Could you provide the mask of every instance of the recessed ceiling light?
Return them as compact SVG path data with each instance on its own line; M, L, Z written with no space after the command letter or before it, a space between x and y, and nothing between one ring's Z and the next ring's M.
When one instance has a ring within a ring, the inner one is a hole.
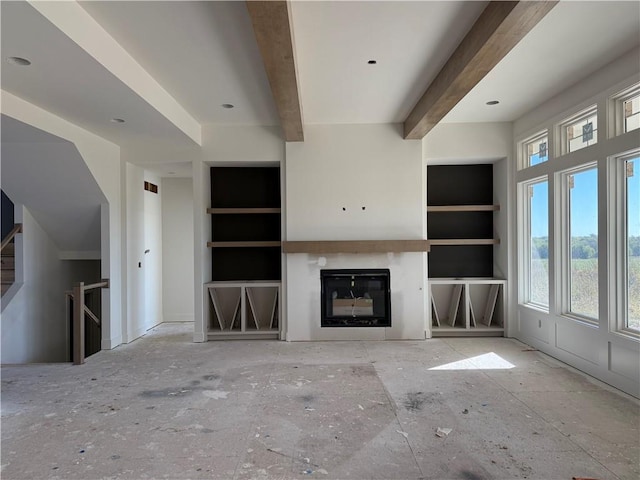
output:
M125 123L125 120L121 118L112 118L110 121L113 123Z
M486 105L490 105L490 106L499 104L500 102L496 100L494 100L486 102Z
M7 62L14 65L21 66L27 66L31 65L31 61L25 58L14 56L7 58Z
M372 59L373 60L369 60L367 63L370 65L374 65L377 64L377 61Z
M223 109L224 108L226 109L230 109L234 108L234 105L233 104L226 103L221 105Z

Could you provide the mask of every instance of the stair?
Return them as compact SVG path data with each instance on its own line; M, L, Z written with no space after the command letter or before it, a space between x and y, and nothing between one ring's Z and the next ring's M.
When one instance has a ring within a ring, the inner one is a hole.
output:
M15 282L15 247L14 243L9 243L2 251L0 259L1 265L0 273L1 275L1 296L3 296Z

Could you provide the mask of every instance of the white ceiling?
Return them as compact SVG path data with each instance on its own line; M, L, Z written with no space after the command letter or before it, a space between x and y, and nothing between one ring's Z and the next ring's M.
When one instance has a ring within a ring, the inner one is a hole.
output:
M291 8L304 123L312 124L401 122L483 9L487 2L431 1L294 1ZM273 125L279 122L244 1L183 2L89 1L80 4L148 73L202 125ZM150 149L143 162L149 162L155 151L191 150L196 146L183 132L26 2L2 2L2 57L23 56L34 62L29 68L2 64L2 88L123 146L135 146L136 153ZM600 2L562 1L535 27L533 31L448 114L444 122L513 121L536 106L640 43L640 2ZM157 168L163 175L182 161L177 152L170 164ZM108 122L113 117L127 118L123 126ZM223 103L232 103L237 107L227 111L219 106ZM501 100L498 106L486 107L486 100ZM377 59L378 65L367 65L369 59ZM138 162L137 155L127 161Z
M292 13L304 122L311 124L356 123L389 123L402 122L475 21L486 5L485 1L467 2L303 2L293 2ZM376 66L367 64L370 59L377 60Z
M2 89L41 107L110 141L123 145L133 142L162 140L180 144L192 143L184 133L141 98L26 2L1 1L0 5L1 11L1 48L3 61L10 56L17 56L29 59L33 63L28 67L17 67L3 62L1 73ZM126 118L126 124L116 124L109 121L113 118Z
M202 124L243 125L279 125L279 119L244 1L225 2L221 1L124 1L82 1L81 5L119 43L189 112ZM226 103L233 104L235 109L225 109L220 106Z
M475 87L442 121L446 123L473 122L498 122L513 121L543 102L559 93L638 45L640 41L640 2L634 1L621 2L571 1L562 1ZM486 101L497 100L502 103L495 106L487 106Z

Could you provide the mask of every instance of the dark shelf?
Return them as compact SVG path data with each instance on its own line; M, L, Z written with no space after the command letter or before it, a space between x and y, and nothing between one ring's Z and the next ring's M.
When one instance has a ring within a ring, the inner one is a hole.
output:
M429 278L493 277L493 246L499 243L499 239L494 238L494 212L499 210L498 206L493 204L493 164L483 164L479 165L440 165L427 167L427 230L431 248L429 255Z
M468 205L493 205L493 164L481 164L479 165L436 165L427 167L427 206Z
M436 215L432 214L428 215L428 233L429 239L464 238L493 238L493 212L489 211L482 211L480 212L456 212L440 213Z
M242 215L244 214L226 214L218 215L214 214L211 218L212 226L212 241L216 242L221 241L267 241L280 240L281 227L280 224L280 215L266 214Z
M280 171L279 167L211 167L211 206L207 211L211 216L211 241L206 244L213 249L212 258L212 281L245 281L266 280L277 281L281 279L281 238Z
M463 245L459 246L441 245L432 245L429 255L428 273L430 278L457 278L480 277L493 277L493 245Z
M276 167L211 167L211 208L281 208L280 189L280 169Z
M212 281L244 281L267 280L277 281L281 279L281 247L266 247L240 248L229 247L231 248L214 249L212 264L213 270Z

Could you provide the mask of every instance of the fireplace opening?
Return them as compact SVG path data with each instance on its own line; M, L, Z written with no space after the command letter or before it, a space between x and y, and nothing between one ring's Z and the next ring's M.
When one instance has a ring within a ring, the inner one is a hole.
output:
M339 270L321 270L321 327L391 327L390 288L390 269L341 269Z

